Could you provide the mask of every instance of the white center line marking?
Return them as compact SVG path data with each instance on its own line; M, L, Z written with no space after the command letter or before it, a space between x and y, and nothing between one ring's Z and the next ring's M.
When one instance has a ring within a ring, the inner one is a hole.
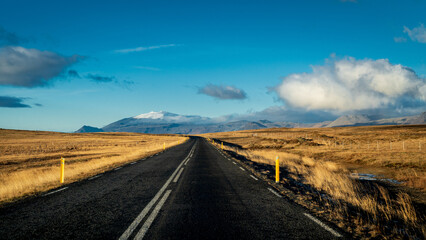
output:
M245 171L245 169L241 167L239 168L243 171Z
M257 181L259 179L257 178L252 175L249 176L251 177L255 180Z
M277 192L270 188L267 189L270 191L275 195L281 198L281 194L280 196Z
M179 172L176 176L173 181L175 184L179 179L179 178L181 175L184 169L183 167L182 167Z
M188 158L184 164L186 166L189 161L191 158L192 157L188 157Z
M97 178L101 176L103 174L98 174L100 175L97 175L88 179L88 180L92 180Z
M188 155L179 165L159 191L157 193L154 197L134 220L131 224L126 230L120 237L119 240L125 240L129 238L129 237L142 220L148 213L166 189L170 183L173 179L189 156L191 154L188 154ZM194 150L195 146L195 144L193 148Z
M134 239L137 240L141 240L144 236L153 222L156 217L167 199L169 196L171 192L171 190L167 190L166 192L155 208L141 228L137 234Z
M56 193L64 190L68 188L69 187L63 187L63 188L56 190L55 191L44 194L43 196L48 196L48 195Z
M306 216L316 223L322 227L326 230L333 234L334 236L338 237L342 237L342 235L337 232L323 223L319 220L311 215L307 213L304 213L305 217Z
M116 171L122 168L123 167L118 167L114 169Z

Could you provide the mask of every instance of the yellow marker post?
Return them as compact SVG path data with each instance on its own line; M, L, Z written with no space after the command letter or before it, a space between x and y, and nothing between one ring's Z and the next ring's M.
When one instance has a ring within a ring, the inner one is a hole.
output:
M277 155L276 160L276 183L280 182L279 181L280 170L279 169L279 158Z
M165 150L165 141L163 144L163 150Z
M60 161L61 165L60 178L60 183L64 183L64 174L65 164L65 160L62 156Z
M221 148L223 151L223 142L221 142Z

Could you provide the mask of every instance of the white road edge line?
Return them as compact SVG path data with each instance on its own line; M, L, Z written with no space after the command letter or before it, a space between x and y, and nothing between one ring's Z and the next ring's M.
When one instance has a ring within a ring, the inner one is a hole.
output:
M176 176L173 181L175 184L179 179L179 178L181 175L184 169L183 166L179 171L179 172Z
M97 178L103 175L101 174L94 176L88 179L88 180L92 180Z
M157 193L154 197L134 220L131 224L121 236L120 236L119 240L127 240L132 233L142 220L148 213L153 206L157 201L168 186L179 170L183 164L187 159L189 155L188 153L188 156L182 161L163 186ZM193 149L196 146L194 145Z
M275 195L281 198L281 194L280 196L277 192L270 188L267 189Z
M136 164L138 162L131 162L130 165Z
M250 177L257 181L259 179L257 178L252 175L250 175Z
M236 163L234 162L232 163L236 165Z
M245 171L245 169L241 167L239 168L243 171Z
M50 192L43 195L43 196L47 196L53 194L64 190L68 188L69 187L63 187L63 188Z
M135 240L139 240L143 239L143 238L151 225L161 209L165 202L169 196L171 192L171 190L167 190L166 192L153 211L143 225L134 238Z
M316 223L322 227L326 230L333 234L336 237L342 237L342 235L337 232L323 223L319 220L311 215L307 213L302 213Z
M113 170L116 171L122 168L123 167L118 167Z

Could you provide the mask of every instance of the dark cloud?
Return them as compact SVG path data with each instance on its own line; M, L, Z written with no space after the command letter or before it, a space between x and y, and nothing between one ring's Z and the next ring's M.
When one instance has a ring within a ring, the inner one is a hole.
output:
M209 84L202 88L199 88L198 93L203 94L219 99L223 100L240 99L245 99L247 98L246 94L243 90L230 86L219 86L211 84Z
M27 39L20 37L14 33L8 31L1 26L0 27L0 45L17 45L23 42L27 42Z
M23 101L27 98L23 98L4 96L0 96L0 107L9 108L31 108L31 106L23 103Z
M115 77L102 76L98 75L88 74L86 77L93 81L100 83L106 83L115 81Z
M75 70L70 70L67 72L67 76L73 78L81 78L77 71Z
M49 51L41 51L37 49L29 49L17 46L15 47L9 46L0 49L0 85L5 85L25 87L29 88L47 86L53 78L57 77L70 66L84 58L84 57L76 55L69 57L65 57Z

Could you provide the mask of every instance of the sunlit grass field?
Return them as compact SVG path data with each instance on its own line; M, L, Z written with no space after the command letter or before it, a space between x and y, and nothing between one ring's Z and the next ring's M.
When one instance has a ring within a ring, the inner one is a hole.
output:
M129 133L65 133L15 130L6 130L0 129L0 203L5 203L24 196L35 194L60 186L60 161L61 157L65 158L65 184L83 179L153 154L162 151L165 143L166 148L182 143L187 140L187 137L176 135L160 135Z
M314 192L324 193L327 195L318 195L329 203L328 197L334 203L329 206L329 213L325 216L335 222L342 227L348 227L348 218L353 225L351 232L358 232L362 237L362 231L367 231L370 236L381 236L385 231L383 227L386 222L401 222L394 227L390 236L398 237L403 228L418 229L424 237L426 230L424 224L424 211L415 208L412 202L414 200L421 206L425 205L426 175L426 125L420 126L383 126L305 129L292 129L280 128L204 134L201 136L215 140L217 147L221 147L220 143L225 142L224 149L245 157L255 162L274 166L276 157L280 159L280 166L286 170L287 177L280 180L284 185L295 181L312 188ZM374 174L379 181L371 181L375 185L358 183L359 173L365 173ZM390 182L389 178L401 182L396 184ZM386 185L394 186L391 192ZM298 195L302 199L308 197Z

